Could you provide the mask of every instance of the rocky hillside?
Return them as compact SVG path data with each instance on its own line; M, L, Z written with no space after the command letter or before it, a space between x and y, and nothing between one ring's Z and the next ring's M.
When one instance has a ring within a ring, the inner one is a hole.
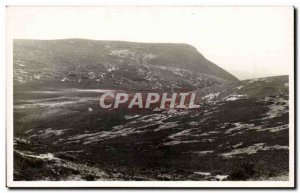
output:
M195 48L185 44L152 44L109 41L97 41L77 39L62 40L14 40L14 180L199 180L287 180L289 172L289 89L288 76L282 76L240 81L230 74L204 58ZM130 93L156 91L197 91L196 101L200 108L194 109L161 109L157 108L141 109L133 108L103 109L99 107L99 98L108 89L116 92L120 91Z
M235 77L208 60L203 56L192 46L185 44L167 44L145 43L120 42L116 41L99 41L79 39L68 39L64 40L14 40L14 86L19 86L36 87L35 88L56 86L54 87L71 88L69 87L81 88L121 88L144 89L171 90L193 90L232 81L238 81Z
M107 111L98 107L99 93L93 94L90 90L77 92L70 90L65 91L59 90L55 91L27 92L20 93L23 98L14 101L14 121L15 143L14 180L21 180L287 180L289 169L289 85L287 76L281 76L249 80L208 87L199 91L199 96L201 100L200 109L168 109L159 111L151 110L118 109Z

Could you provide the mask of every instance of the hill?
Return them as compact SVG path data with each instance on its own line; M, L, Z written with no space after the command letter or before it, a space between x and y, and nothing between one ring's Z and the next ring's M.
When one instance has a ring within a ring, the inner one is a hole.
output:
M192 46L185 44L151 43L139 43L115 41L102 41L79 39L67 39L63 40L14 40L14 85L29 88L51 87L53 84L57 87L68 88L72 87L79 88L121 88L144 89L173 90L193 90L226 82L237 81L235 77L208 60L202 55Z
M289 105L288 76L283 76L258 79L246 80L221 86L214 86L198 92L201 101L199 109L167 109L163 111L127 109L104 110L98 107L99 93L93 94L89 90L77 92L73 90L41 92L22 93L22 99L14 100L15 164L14 180L135 180L287 180L289 169Z

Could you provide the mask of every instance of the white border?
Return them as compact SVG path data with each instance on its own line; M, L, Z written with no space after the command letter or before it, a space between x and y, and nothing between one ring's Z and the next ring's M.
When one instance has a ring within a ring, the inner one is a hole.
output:
M192 187L212 187L210 188L227 187L241 188L250 187L267 187L271 188L280 187L294 187L294 148L290 148L289 181L215 181L13 181L13 86L13 70L12 66L13 62L12 57L12 39L9 35L9 21L7 24L6 61L6 127L6 135L7 171L7 186L10 187L128 187ZM294 66L290 69L289 80L289 120L290 126L289 147L294 147L295 142L294 141ZM90 4L79 1L74 1L73 5L97 5L94 3ZM101 6L110 5L115 5L115 1L103 1ZM194 5L196 4L183 3L183 1L175 1L175 5ZM65 5L65 3L61 4L61 1L54 1L46 5ZM126 4L126 6L135 5L141 5L139 2L134 2L130 4ZM23 1L15 1L19 5L24 5ZM30 5L40 5L36 2L31 2ZM150 2L141 4L144 5L154 5ZM7 13L6 17L6 21L8 21L10 16ZM169 5L171 4L160 4L162 6ZM15 3L10 4L15 6ZM116 4L119 6L123 4Z

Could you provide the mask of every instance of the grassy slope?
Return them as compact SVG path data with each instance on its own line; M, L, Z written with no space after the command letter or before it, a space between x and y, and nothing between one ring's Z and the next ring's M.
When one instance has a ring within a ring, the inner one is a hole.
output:
M225 85L221 89L217 87L208 88L198 93L203 97L211 93L220 92L217 97L207 100L203 100L200 110L192 110L175 112L165 111L161 112L141 111L122 109L108 112L99 109L97 101L91 100L78 103L55 106L30 106L30 110L19 108L23 105L37 104L37 101L15 101L15 138L23 138L16 141L15 164L15 180L38 180L42 179L61 180L70 179L97 180L101 179L144 180L218 180L217 175L226 175L228 180L271 179L277 176L286 176L288 172L288 143L289 139L288 130L288 90L285 84L288 80L286 76L255 80L251 80ZM46 159L38 158L29 159L30 155L38 155L52 153L56 159L50 161ZM60 102L73 100L74 94L65 96L60 94ZM85 169L78 171L74 171L74 163ZM233 95L240 95L237 100L226 100ZM139 115L140 116L129 119L126 115ZM95 97L90 93L85 93L85 97ZM95 169L100 171L96 174L89 171ZM92 107L93 111L89 112L87 107ZM198 173L208 171L209 175ZM26 156L21 156L19 152L23 152ZM46 99L50 96L45 95L42 99ZM36 98L29 95L31 99Z

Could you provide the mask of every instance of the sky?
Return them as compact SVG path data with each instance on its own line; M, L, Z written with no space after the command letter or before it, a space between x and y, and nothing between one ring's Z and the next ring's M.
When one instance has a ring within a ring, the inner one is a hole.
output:
M293 7L287 7L166 7L157 7L153 6L143 7L93 7L89 6L81 7L23 7L9 7L7 11L7 33L9 38L20 39L55 39L78 38L101 40L118 40L138 42L177 43L187 43L193 46L209 60L231 73L241 80L246 79L289 74L293 67L294 40L293 35Z

